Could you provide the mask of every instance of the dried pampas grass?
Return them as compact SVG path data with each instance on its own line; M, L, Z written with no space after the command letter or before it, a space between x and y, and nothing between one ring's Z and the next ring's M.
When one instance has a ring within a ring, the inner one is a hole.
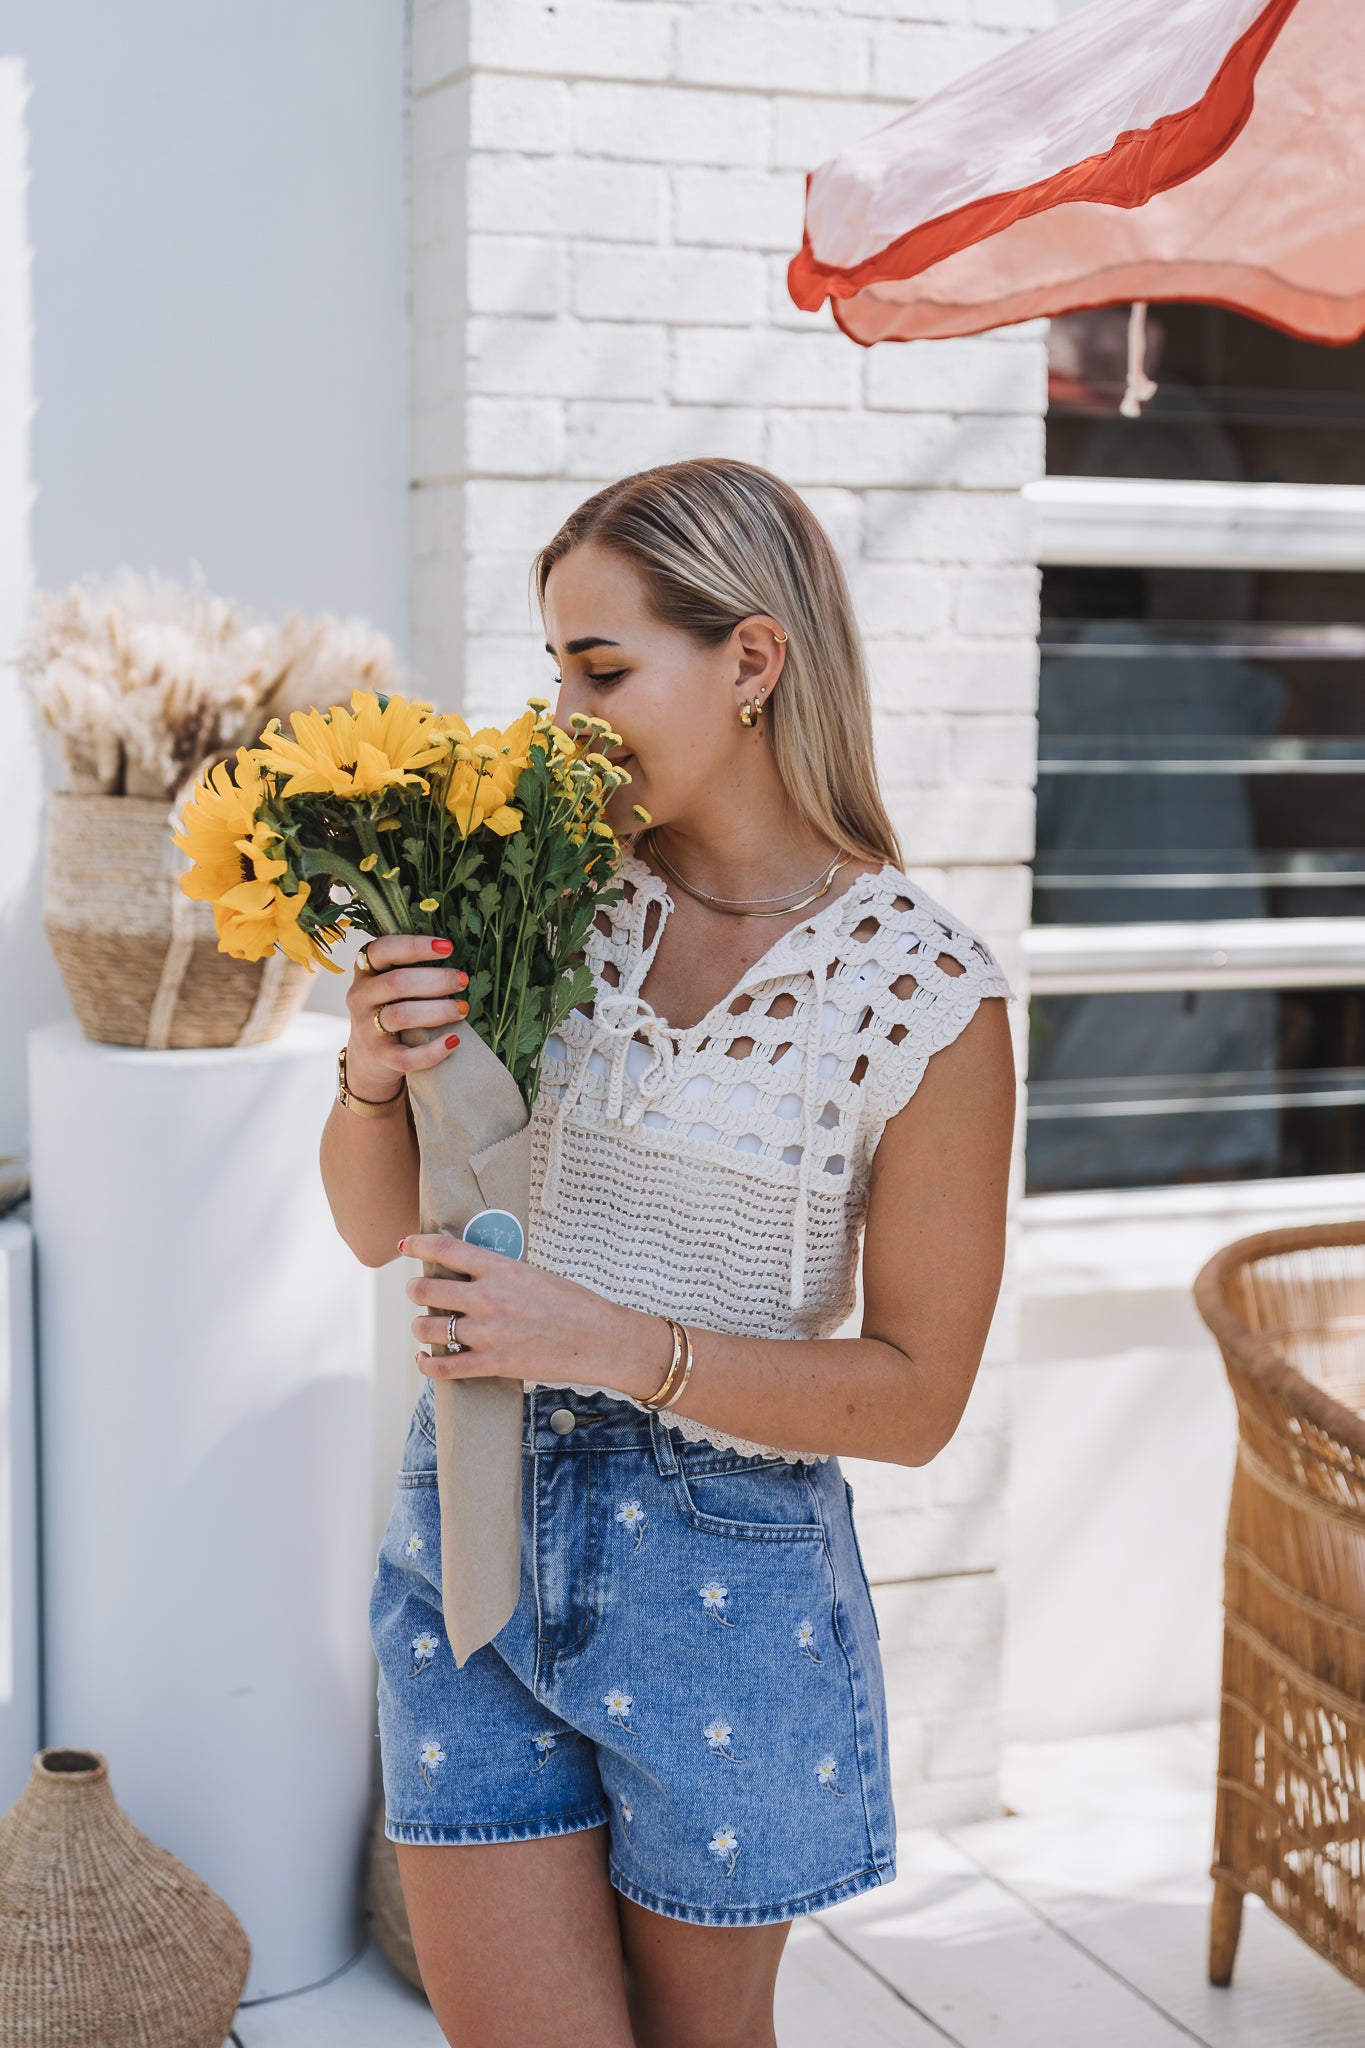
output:
M64 594L38 592L19 666L43 723L59 742L72 792L171 798L203 765L257 739L267 719L297 708L345 700L356 686L391 693L402 681L392 644L362 621L295 614L280 624L257 617L202 587L123 569L106 581L73 584Z

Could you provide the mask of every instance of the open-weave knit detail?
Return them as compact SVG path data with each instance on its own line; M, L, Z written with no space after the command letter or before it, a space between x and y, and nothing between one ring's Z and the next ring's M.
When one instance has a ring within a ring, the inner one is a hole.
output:
M532 1123L533 1176L529 1257L623 1305L727 1334L792 1339L828 1337L850 1314L873 1154L886 1123L912 1096L933 1053L955 1040L984 996L1013 994L995 956L974 932L891 865L870 873L773 945L695 1026L672 1028L639 995L673 904L664 882L629 854L620 867L623 898L596 921L586 950L597 988L591 1016L575 1010L549 1042ZM668 1411L663 1419L687 1439L802 1462L826 1455L750 1442ZM588 1391L580 1382L524 1382Z

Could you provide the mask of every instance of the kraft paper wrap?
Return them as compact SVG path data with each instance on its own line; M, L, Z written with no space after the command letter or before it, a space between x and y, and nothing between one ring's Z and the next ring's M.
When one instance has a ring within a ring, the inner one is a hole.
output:
M503 1627L516 1607L520 1589L523 1384L520 1379L437 1380L433 1384L441 1538L442 1603L447 1633L459 1668ZM470 1218L486 1207L506 1209L527 1229L530 1182L530 1124L521 1093L507 1068L473 1030L462 1024L459 1044L436 1068L408 1075L408 1088L421 1156L419 1202L422 1231L443 1231L459 1237ZM445 1269L426 1263L425 1273L445 1275ZM413 1043L431 1034L403 1033Z

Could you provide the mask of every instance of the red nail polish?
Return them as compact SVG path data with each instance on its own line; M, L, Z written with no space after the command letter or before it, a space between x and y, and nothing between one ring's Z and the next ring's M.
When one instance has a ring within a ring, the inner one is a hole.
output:
M453 942L447 939L433 939L432 944L432 950L436 953L444 955L450 953L453 949Z
M469 977L467 973L461 970L457 970L457 983L459 987L467 988L469 984Z
M452 1049L458 1045L460 1041L458 1034L452 1034L446 1038L445 1043L447 1049Z

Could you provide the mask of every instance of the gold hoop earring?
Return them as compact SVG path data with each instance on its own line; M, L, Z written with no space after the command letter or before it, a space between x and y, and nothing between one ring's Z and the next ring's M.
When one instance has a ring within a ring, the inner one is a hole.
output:
M748 728L756 727L761 720L763 713L762 699L759 697L752 700L745 698L739 708L739 718L742 725Z

